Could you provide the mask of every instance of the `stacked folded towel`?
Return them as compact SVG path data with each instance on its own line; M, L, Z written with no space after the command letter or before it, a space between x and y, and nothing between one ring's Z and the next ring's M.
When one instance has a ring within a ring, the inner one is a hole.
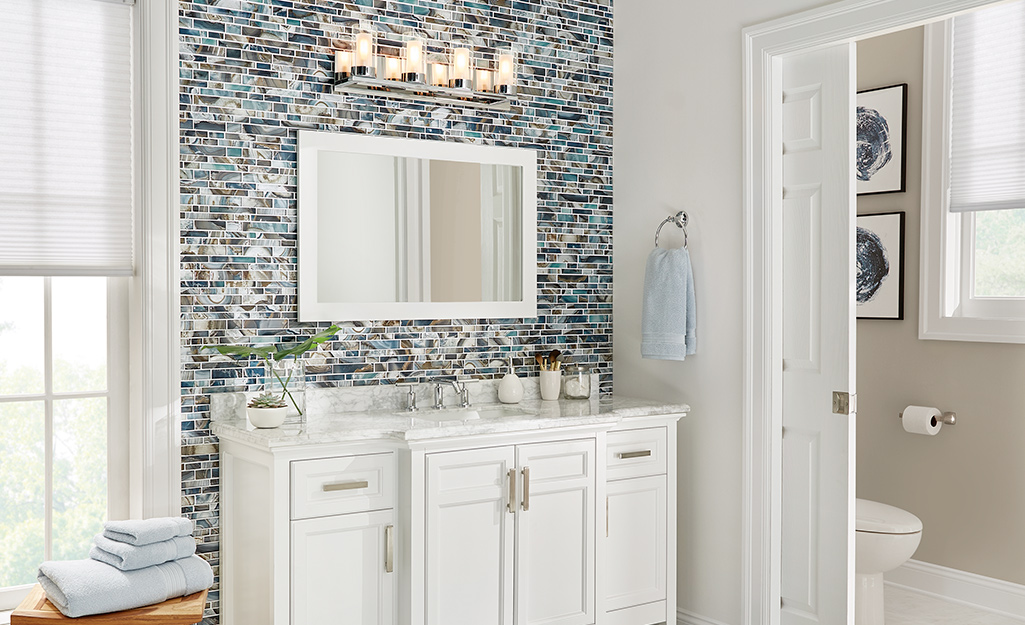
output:
M213 573L207 562L195 554L196 546L192 536L192 521L180 518L161 518L141 521L113 521L105 523L103 533L96 535L87 560L45 562L40 566L37 578L48 598L66 617L77 617L126 610L145 606L201 591L213 584Z

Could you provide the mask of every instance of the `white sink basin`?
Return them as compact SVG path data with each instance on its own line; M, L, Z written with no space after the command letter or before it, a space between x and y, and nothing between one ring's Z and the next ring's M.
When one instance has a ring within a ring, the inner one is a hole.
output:
M491 419L521 416L529 413L520 408L497 405L466 408L444 409L437 410L429 408L410 413L403 413L418 421L434 424L458 424L483 419Z
M422 410L412 413L414 421L418 420L437 424L458 423L462 423L479 419L481 414L476 410L470 409L448 410L443 409L439 410L427 409L429 410Z

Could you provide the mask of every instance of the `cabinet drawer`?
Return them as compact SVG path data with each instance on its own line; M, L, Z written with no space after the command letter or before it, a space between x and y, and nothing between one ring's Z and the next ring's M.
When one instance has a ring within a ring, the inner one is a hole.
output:
M666 473L666 461L667 429L662 427L610 432L607 435L607 481Z
M395 491L396 461L394 452L349 456L311 460L295 461L291 463L291 519L299 519L393 508L395 504Z

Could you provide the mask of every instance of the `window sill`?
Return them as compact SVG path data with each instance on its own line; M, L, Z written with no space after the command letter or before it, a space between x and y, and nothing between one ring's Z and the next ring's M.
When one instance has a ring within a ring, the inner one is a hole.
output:
M919 338L925 340L937 340L1025 344L1025 320L1009 319L993 319L962 317L944 317L928 319L924 314L920 321Z

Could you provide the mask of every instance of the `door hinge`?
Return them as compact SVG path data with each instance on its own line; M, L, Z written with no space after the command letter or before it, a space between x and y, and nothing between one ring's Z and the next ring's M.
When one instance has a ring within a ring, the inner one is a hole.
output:
M856 412L856 394L852 394L845 392L834 391L832 394L832 414L849 415Z

